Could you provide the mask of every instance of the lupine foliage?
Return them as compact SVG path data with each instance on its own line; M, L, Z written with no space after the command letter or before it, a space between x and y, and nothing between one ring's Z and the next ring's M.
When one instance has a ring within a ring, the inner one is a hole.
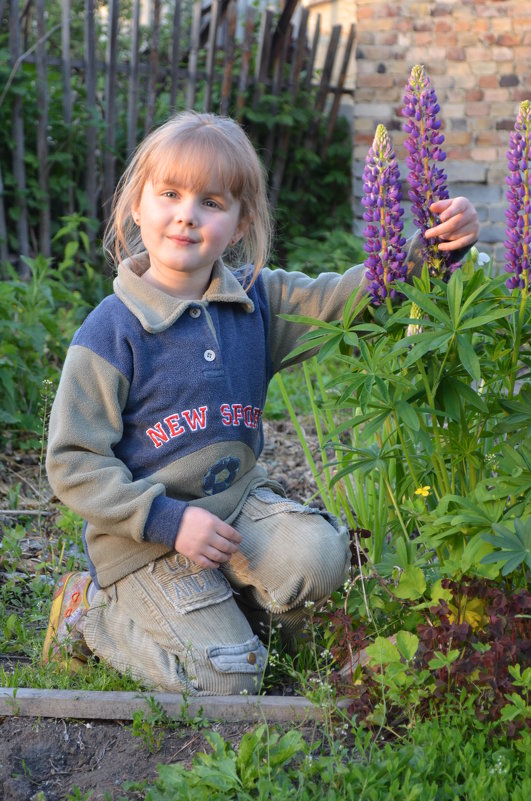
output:
M486 274L487 258L472 248L461 268L452 271L425 249L422 277L394 280L388 224L393 218L401 228L399 182L388 137L379 125L364 174L369 291L372 303L348 304L341 321L332 326L317 322L297 351L322 346L318 357L305 369L325 464L323 498L330 512L341 515L351 527L353 550L352 576L324 613L326 645L340 663L350 660L352 671L345 691L353 700L351 713L376 727L413 722L466 692L479 717L498 721L510 735L519 737L529 721L531 684L528 581L531 568L531 313L528 291L529 247L529 169L530 103L522 103L509 146L507 269L512 277L507 287L504 274ZM423 67L414 67L404 96L413 216L421 233L436 222L428 213L431 203L447 197L446 179L439 165L444 158L439 106ZM336 357L333 377L326 382L320 363ZM356 654L367 644L369 668L356 667ZM396 633L396 644L383 636Z

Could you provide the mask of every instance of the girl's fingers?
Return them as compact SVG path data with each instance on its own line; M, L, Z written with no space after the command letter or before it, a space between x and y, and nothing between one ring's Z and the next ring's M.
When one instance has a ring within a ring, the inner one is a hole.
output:
M225 554L229 556L238 551L238 544L225 538L225 537L218 535L211 541L207 547L211 547L215 549L221 553Z
M242 537L233 527L223 521L219 520L218 524L216 526L216 531L220 536L229 541L237 544L241 543Z

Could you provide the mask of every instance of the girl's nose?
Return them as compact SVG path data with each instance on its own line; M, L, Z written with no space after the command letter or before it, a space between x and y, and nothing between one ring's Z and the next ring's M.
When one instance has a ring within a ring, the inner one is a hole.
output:
M191 200L182 200L177 206L175 215L178 222L180 222L190 227L194 227L197 222L197 217L195 203Z

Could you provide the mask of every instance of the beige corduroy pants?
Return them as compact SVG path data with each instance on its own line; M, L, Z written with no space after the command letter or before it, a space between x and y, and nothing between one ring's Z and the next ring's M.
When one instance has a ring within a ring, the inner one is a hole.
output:
M347 532L327 516L277 495L269 489L262 488L252 491L232 525L243 537L239 552L218 570L204 569L177 553L161 558L95 594L84 624L84 636L90 649L98 656L122 672L126 671L153 688L186 693L190 695L257 693L268 656L259 635L265 638L269 624L281 624L284 637L292 637L303 627L308 613L308 602L319 604L345 580L349 557Z

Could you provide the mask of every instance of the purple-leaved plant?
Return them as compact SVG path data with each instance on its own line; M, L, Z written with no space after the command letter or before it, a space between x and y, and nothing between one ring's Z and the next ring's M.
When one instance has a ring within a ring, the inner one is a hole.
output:
M365 208L363 218L367 224L364 230L365 242L364 248L368 255L365 261L369 283L368 290L374 305L379 305L396 296L397 292L389 286L395 279L404 280L406 276L405 252L404 248L406 240L402 235L403 225L402 217L404 212L401 206L402 194L399 170L395 155L385 126L380 124L377 128L372 146L368 151L363 176L363 187L364 195L362 202Z
M449 271L449 258L447 254L438 250L436 242L428 242L423 233L437 223L436 216L430 212L430 204L449 197L446 184L447 178L444 170L437 165L446 159L446 154L441 147L444 141L444 136L440 131L442 123L437 115L440 110L435 92L423 66L417 64L412 70L404 92L402 113L407 119L403 127L408 136L403 144L407 151L406 163L409 170L408 179L410 187L408 194L412 204L412 214L423 241L423 254L428 265L430 274L445 277Z
M509 206L506 212L506 236L505 240L506 254L506 272L510 273L507 283L508 288L513 289L519 287L527 294L529 284L531 232L530 224L531 216L530 181L531 115L531 102L527 100L521 103L514 129L510 135L507 156L508 174L506 178L507 190L506 195Z

